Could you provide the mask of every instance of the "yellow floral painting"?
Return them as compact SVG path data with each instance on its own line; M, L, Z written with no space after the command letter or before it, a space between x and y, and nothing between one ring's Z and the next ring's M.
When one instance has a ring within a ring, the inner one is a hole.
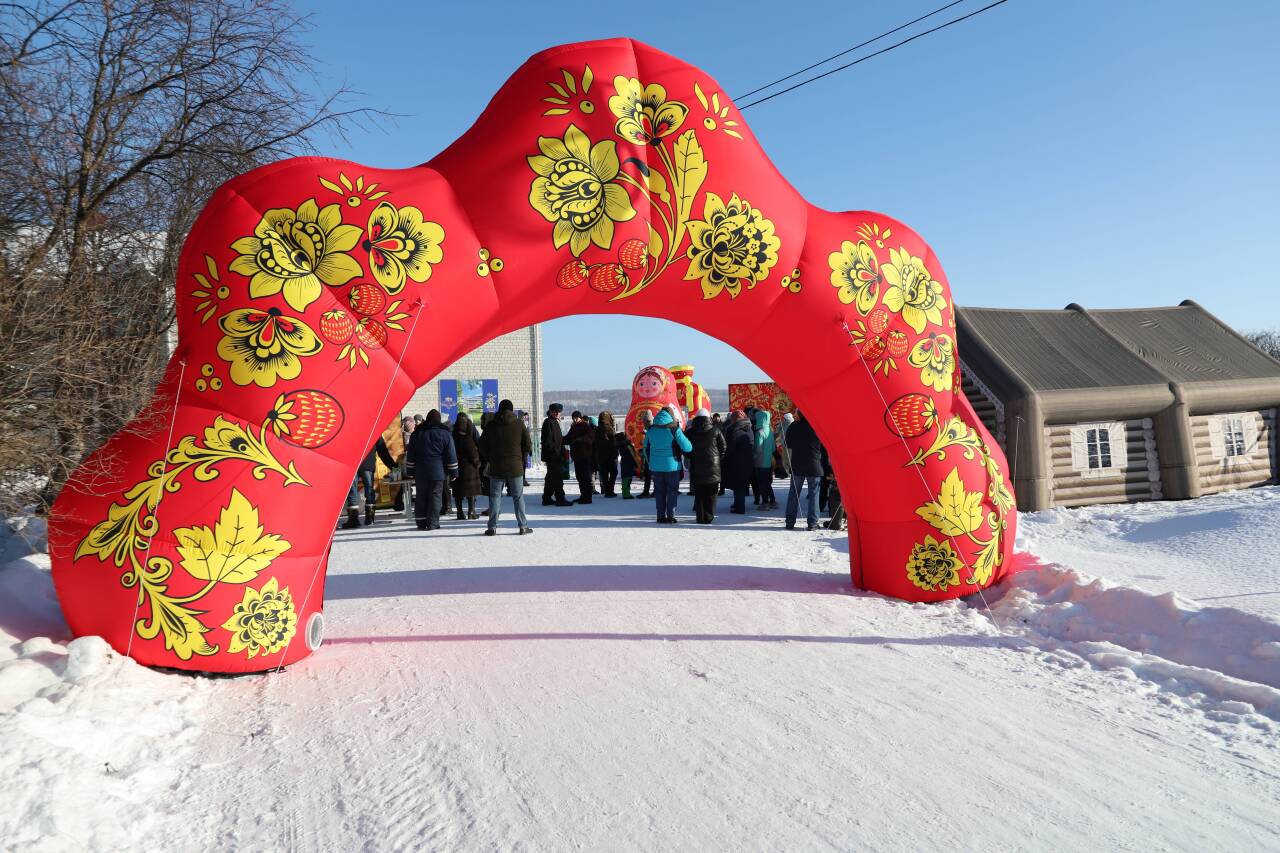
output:
M712 191L705 195L703 218L689 223L690 246L687 251L690 264L684 278L688 280L700 280L704 298L711 299L723 292L728 292L731 298L737 296L744 286L751 287L765 279L777 261L780 244L773 223L734 193L727 203Z
M358 227L342 223L341 206L336 203L319 208L314 198L305 200L298 208L274 208L267 211L255 229L254 235L236 240L231 247L241 254L228 266L231 271L250 277L249 292L254 299L281 293L288 305L296 311L303 311L321 295L324 285L341 286L362 273L361 265L348 253L359 241L361 231Z
M888 285L884 295L884 305L893 312L900 312L904 321L918 333L922 333L927 324L942 325L941 311L947 304L942 294L943 288L932 276L921 259L910 254L905 248L890 250L890 262L883 265L882 270L884 278Z
M529 203L549 222L554 223L553 240L557 250L567 244L575 257L580 255L592 244L604 249L611 247L616 223L630 221L636 214L625 188L615 181L621 168L614 141L605 140L592 144L586 134L571 123L562 138L541 136L538 140L540 154L527 157L528 163L536 174L530 189Z
M929 591L942 591L951 586L957 586L961 584L960 573L963 563L948 541L939 542L930 535L926 534L923 541L914 546L908 558L906 569L909 580L916 586Z
M920 369L921 382L936 391L944 393L953 389L956 365L955 345L952 338L947 335L930 332L927 336L919 340L912 348L907 358L909 364Z
M230 364L230 377L235 384L245 386L253 384L267 389L278 382L298 378L302 369L302 359L319 353L323 345L313 330L299 319L286 316L277 308L265 309L237 309L220 318L219 325L224 334L216 349L219 356Z
M683 124L688 113L688 107L679 101L667 100L666 88L655 82L643 87L636 78L629 78L619 75L614 82L616 94L609 98L609 108L617 118L615 129L617 135L630 142L641 145L653 143L677 132Z
M409 279L422 284L430 278L433 264L439 264L443 258L444 228L437 223L425 220L421 211L413 206L396 207L388 202L382 201L371 212L362 248L369 252L371 275L390 294L394 295L402 290Z
M830 282L836 288L839 300L845 304L854 304L861 315L867 315L879 300L880 288L883 279L875 253L864 239L855 243L843 240L840 250L829 255L828 260L831 271Z
M279 589L277 579L273 577L264 584L260 590L246 588L242 601L234 607L233 614L220 626L231 633L228 652L233 653L246 652L249 660L259 654L273 654L283 649L296 632L297 618L289 588Z

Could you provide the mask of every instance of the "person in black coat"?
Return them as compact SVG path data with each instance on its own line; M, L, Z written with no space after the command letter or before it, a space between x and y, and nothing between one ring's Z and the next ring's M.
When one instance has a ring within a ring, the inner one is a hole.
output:
M573 423L564 439L570 450L570 454L580 490L580 497L573 503L584 504L591 504L594 490L593 479L593 469L595 462L594 442L595 430L586 417L576 410L573 414Z
M789 426L785 435L786 446L790 451L791 472L790 479L791 486L786 505L786 525L788 529L794 528L798 514L801 487L807 487L806 517L808 531L818 527L818 508L817 491L819 482L823 479L823 449L815 430L799 409L794 412L795 419Z
M468 415L460 411L455 420L452 432L457 456L458 468L457 480L453 487L453 493L456 500L458 520L479 519L476 509L476 497L483 493L481 477L484 466L484 456L480 449L480 434Z
M615 486L618 474L619 451L614 438L616 431L614 419L611 412L605 411L600 413L595 432L593 447L596 468L600 477L600 486L602 497L611 498L616 496Z
M566 498L563 485L564 435L560 425L560 420L563 407L560 403L552 403L541 427L541 459L546 466L547 470L544 482L542 505L568 506L572 504Z
M430 530L439 529L443 485L446 480L457 476L458 467L455 446L451 432L443 425L440 413L434 409L429 412L425 421L414 432L411 439L408 457L415 470L417 493L415 504L415 519L419 530Z
M374 482L377 460L381 459L389 469L395 469L396 465L383 438L379 437L364 459L358 467L347 497L347 519L343 526L344 530L360 527L358 508L358 485L363 484L365 503L365 524L370 526L374 522L376 500L374 492Z
M727 424L722 418L721 413L717 412L712 414L712 424L717 431L723 436L725 433ZM725 486L722 478L718 487L718 495L725 495ZM723 451L721 454L721 464L723 468L724 456Z
M745 514L745 502L748 489L754 477L754 435L751 425L743 411L737 409L730 417L725 436L727 447L722 469L723 481L727 489L733 491L734 497L731 513Z
M714 520L716 503L721 481L721 460L728 447L723 434L713 423L707 411L703 409L698 411L685 432L693 448L688 455L691 486L693 490L696 523L709 525Z
M503 488L512 496L519 534L527 534L532 531L527 522L523 492L525 460L532 450L531 436L523 421L516 417L511 400L502 400L496 415L488 424L481 438L480 449L488 464L490 512L485 535L494 536L501 513L501 499Z

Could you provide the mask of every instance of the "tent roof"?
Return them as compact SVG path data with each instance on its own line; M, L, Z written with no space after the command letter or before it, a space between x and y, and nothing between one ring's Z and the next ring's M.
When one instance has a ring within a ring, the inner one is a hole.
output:
M1175 389L1198 411L1224 410L1229 407L1272 406L1280 402L1280 365L1193 301L1185 301L1180 306L1090 311L1074 304L1060 310L956 308L961 359L1004 401L1032 396L1043 398L1047 406L1077 413L1088 408L1108 408L1107 400L1115 400L1117 409L1154 411L1164 407Z
M998 373L1007 373L1033 391L1039 392L1089 388L1163 385L1167 382L1158 371L1142 360L1082 313L1070 310L1036 310L969 308L957 308L961 356L967 363L984 354Z
M1187 301L1178 306L1141 309L1094 310L1089 312L1099 325L1171 380L1185 383L1280 378L1280 363L1265 354L1194 302Z

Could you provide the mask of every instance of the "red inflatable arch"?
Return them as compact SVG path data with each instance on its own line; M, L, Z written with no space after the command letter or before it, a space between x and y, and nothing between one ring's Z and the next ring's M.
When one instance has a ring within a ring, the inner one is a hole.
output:
M708 75L652 48L621 39L563 46L539 53L517 71L467 133L427 165L392 171L324 158L298 158L257 169L226 184L211 199L186 241L177 276L178 346L149 408L79 468L55 505L49 533L54 579L67 622L76 634L98 634L143 664L223 672L263 670L305 658L315 645L333 526L359 459L414 390L460 356L502 333L566 315L615 312L673 320L713 336L743 352L785 388L826 441L849 512L852 584L907 600L930 601L970 594L1007 572L1016 519L1003 456L960 391L952 298L937 258L919 236L895 220L870 212L828 213L807 204L770 163L729 99Z

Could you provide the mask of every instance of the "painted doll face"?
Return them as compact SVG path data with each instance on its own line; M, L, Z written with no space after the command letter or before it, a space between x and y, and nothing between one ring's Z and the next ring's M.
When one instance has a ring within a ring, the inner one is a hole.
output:
M650 373L645 373L636 380L634 387L635 392L640 398L650 399L658 397L661 393L663 389L663 383L661 379L655 375Z

